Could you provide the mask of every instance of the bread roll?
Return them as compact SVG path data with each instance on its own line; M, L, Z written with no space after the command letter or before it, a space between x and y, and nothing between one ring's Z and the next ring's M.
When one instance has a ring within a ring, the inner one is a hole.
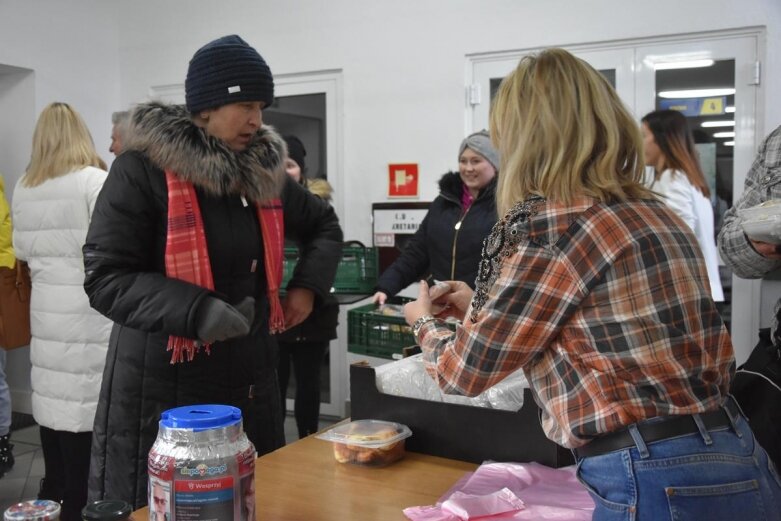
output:
M365 442L375 442L395 437L398 433L393 427L384 427L371 434L360 433L348 434L345 438L352 443L334 443L334 455L336 460L341 463L348 462L371 466L382 466L393 462L401 458L404 453L404 440L389 443L380 447L366 447L359 444Z

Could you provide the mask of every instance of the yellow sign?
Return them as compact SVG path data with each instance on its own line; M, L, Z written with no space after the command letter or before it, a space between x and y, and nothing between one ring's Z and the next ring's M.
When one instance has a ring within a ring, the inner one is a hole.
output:
M724 113L724 97L714 97L712 98L703 98L700 109L700 115L718 115Z

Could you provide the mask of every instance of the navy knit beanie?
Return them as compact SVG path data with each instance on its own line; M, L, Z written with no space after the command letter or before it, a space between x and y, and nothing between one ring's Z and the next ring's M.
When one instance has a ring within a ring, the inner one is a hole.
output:
M266 107L272 105L274 98L274 84L270 69L258 52L237 35L228 35L215 40L198 49L190 61L185 84L186 108L192 115L202 110L217 108L224 105L237 102L264 102Z

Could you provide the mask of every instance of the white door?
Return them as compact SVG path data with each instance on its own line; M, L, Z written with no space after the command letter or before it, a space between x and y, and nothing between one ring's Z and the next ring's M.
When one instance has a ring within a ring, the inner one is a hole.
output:
M340 101L341 74L338 70L312 73L275 75L275 102L264 114L264 120L276 127L281 134L295 134L306 143L308 175L326 178L334 190L333 202L337 215L344 216L343 180L339 147L341 131L338 105ZM340 327L340 337L330 342L327 354L322 363L321 378L321 401L320 414L343 418L347 393L344 382L349 378L346 356L346 335L342 335ZM294 411L293 397L295 376L292 369L288 389L281 391L287 394L287 411ZM347 319L340 312L340 322Z
M681 84L679 90L687 90L686 85L715 88L719 86L736 90L724 97L724 111L714 110L712 116L692 117L689 123L716 143L710 149L721 184L727 186L726 199L714 209L717 225L726 208L742 194L744 181L757 147L764 134L758 115L762 114L759 95L758 60L764 34L759 30L749 29L697 35L684 35L636 40L596 46L568 46L568 50L586 61L605 75L613 84L619 95L639 121L642 116L665 106L658 95L658 86ZM490 101L503 77L514 69L521 57L536 50L525 50L469 56L467 66L467 101L465 134L483 128L488 128ZM756 333L760 323L761 282L738 279L724 266L722 280L728 300L718 306L730 328L738 363L745 360L756 342ZM680 62L694 60L713 60L713 65L695 69ZM727 126L722 128L701 126L707 119ZM684 69L669 69L676 65L685 65ZM722 85L725 76L729 77L728 84ZM717 82L707 86L709 78Z
M700 156L704 171L714 184L714 215L718 233L723 214L742 193L745 179L762 136L761 124L757 119L758 90L760 78L756 77L760 33L718 34L697 38L680 38L670 41L635 46L635 71L637 89L636 114L640 117L654 110L677 107L685 114L698 142L708 142ZM722 281L725 291L725 302L718 306L730 329L738 363L744 362L755 344L760 320L760 282L734 277L728 267L722 265ZM727 89L713 94L691 92L702 89Z
M468 69L469 73L467 92L467 127L465 133L488 128L491 102L503 78L514 70L523 56L533 53L537 50L527 50L508 53L470 58L471 65ZM634 61L634 53L632 49L582 47L567 49L572 53L587 62L604 75L617 91L622 100L630 107L634 107L635 93L634 76L632 72Z

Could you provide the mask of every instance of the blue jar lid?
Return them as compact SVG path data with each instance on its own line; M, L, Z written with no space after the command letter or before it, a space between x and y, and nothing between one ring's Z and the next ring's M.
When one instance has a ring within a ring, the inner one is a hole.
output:
M215 428L223 428L241 422L242 417L241 410L235 407L225 405L209 404L207 405L194 405L175 408L164 411L161 416L161 425L167 428L182 429L190 429L197 432Z

